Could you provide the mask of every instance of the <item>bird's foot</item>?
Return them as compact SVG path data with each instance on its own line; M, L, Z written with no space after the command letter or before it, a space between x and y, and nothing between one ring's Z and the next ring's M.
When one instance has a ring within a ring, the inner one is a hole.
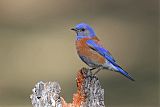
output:
M97 68L90 68L89 70L91 71Z
M101 66L97 68L97 72L96 70L95 73L92 75L96 75L99 71L103 69L103 67Z

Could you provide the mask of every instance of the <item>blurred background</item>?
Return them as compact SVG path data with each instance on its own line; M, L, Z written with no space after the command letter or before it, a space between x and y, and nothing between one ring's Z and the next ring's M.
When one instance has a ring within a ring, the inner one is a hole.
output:
M87 23L95 29L96 33L101 40L103 44L112 54L120 65L134 77L136 81L132 82L119 74L105 70L101 71L98 75L102 86L105 90L105 104L111 107L158 107L159 102L158 97L159 93L158 86L159 85L158 78L158 4L158 0L100 0L102 1L94 0L50 0L1 0L0 3L0 106L5 107L13 106L14 107L31 107L31 102L29 97L32 92L31 90L38 81L57 81L60 83L62 90L62 95L68 103L72 101L72 94L76 92L76 84L75 80L77 71L83 67L87 67L79 58L76 52L75 45L75 33L69 30L81 21Z

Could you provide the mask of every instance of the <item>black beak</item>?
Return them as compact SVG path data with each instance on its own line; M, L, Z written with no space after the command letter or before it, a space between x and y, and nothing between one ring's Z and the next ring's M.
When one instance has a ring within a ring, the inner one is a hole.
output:
M74 28L70 28L72 29L71 30L76 31L78 30Z

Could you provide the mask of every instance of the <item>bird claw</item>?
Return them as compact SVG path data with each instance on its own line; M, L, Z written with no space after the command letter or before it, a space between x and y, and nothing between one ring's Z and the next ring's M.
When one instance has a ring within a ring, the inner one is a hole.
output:
M92 75L96 75L99 71L103 69L103 67L101 66L97 68L97 71Z
M97 68L90 68L89 70L91 71Z

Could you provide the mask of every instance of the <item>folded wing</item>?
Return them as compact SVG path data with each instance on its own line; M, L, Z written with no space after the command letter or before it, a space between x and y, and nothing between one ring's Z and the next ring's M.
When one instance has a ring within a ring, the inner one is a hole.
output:
M89 40L86 42L89 47L97 52L104 57L109 61L112 63L115 63L115 60L109 52L109 51L99 44L97 43L93 40Z

